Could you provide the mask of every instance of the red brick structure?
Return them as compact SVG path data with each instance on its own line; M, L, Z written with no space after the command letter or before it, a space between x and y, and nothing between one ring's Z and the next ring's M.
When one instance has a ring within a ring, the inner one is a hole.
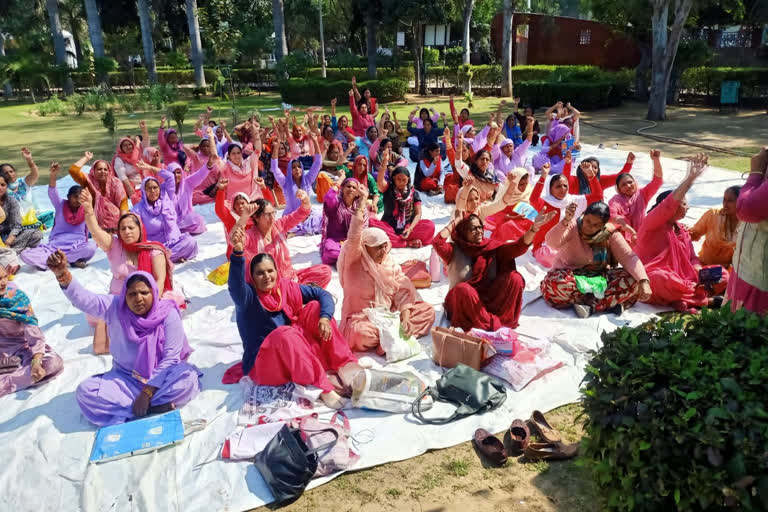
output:
M639 63L640 53L633 41L626 38L610 26L598 22L564 17L558 17L536 14L515 13L513 17L513 29L518 34L515 40L513 51L514 65L593 65L608 69L633 68ZM497 57L500 61L503 41L502 28L504 15L500 12L493 18L491 26L491 40ZM525 38L525 26L529 28Z

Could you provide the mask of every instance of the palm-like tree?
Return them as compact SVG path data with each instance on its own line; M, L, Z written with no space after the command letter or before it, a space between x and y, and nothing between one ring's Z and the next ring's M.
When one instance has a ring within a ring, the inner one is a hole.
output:
M142 42L144 53L144 64L148 74L148 80L151 85L157 82L157 77L155 57L152 33L152 22L150 14L149 0L138 0L137 5L140 23L142 38Z
M92 48L94 53L94 57L99 58L105 57L105 51L104 40L99 11L95 0L84 0L89 36Z
M195 74L195 83L197 87L205 87L206 83L205 79L203 63L203 54L201 42L196 0L186 0L186 6L187 16L191 46L191 57Z
M283 0L272 0L273 12L273 20L275 36L275 55L277 62L281 61L288 52L285 29L285 25L284 4Z

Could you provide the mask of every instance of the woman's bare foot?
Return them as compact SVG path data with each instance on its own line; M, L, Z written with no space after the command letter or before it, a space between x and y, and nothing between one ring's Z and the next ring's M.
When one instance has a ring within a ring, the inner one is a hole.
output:
M363 371L363 367L359 363L355 362L350 362L339 368L337 372L339 377L343 384L347 386L351 386L354 378L358 372Z
M326 393L321 393L320 397L326 406L332 409L341 409L345 405L345 401L336 391L331 391Z
M412 240L407 242L406 246L409 248L421 248L423 245L421 240L417 239L416 240Z

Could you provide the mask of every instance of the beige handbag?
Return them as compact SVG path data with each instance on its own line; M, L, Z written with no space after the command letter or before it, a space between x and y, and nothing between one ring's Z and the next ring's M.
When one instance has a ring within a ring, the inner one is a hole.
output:
M453 368L459 363L464 364L476 370L480 370L485 358L485 354L486 350L485 346L486 342L480 338L448 328L439 327L435 326L431 331L433 347L432 360L440 366L448 368Z

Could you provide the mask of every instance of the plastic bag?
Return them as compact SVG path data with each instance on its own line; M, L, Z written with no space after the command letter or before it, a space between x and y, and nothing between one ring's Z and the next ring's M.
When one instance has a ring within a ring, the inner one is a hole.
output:
M229 260L215 269L208 275L207 279L214 284L220 286L227 284L230 265Z
M412 372L399 373L377 370L367 369L356 373L352 383L353 392L352 397L352 406L357 407L399 413L410 412L412 403L419 397L426 388L426 384L419 376ZM433 406L433 399L427 395L423 400L422 409L425 410Z
M380 336L380 343L386 354L386 362L394 362L409 358L421 352L421 347L417 340L412 336L407 336L402 330L400 324L400 312L391 312L383 308L366 308L363 311L371 322L377 327Z
M597 276L591 277L587 276L575 275L574 277L578 290L583 294L593 294L598 299L603 299L607 288L607 281L605 277L601 276Z

